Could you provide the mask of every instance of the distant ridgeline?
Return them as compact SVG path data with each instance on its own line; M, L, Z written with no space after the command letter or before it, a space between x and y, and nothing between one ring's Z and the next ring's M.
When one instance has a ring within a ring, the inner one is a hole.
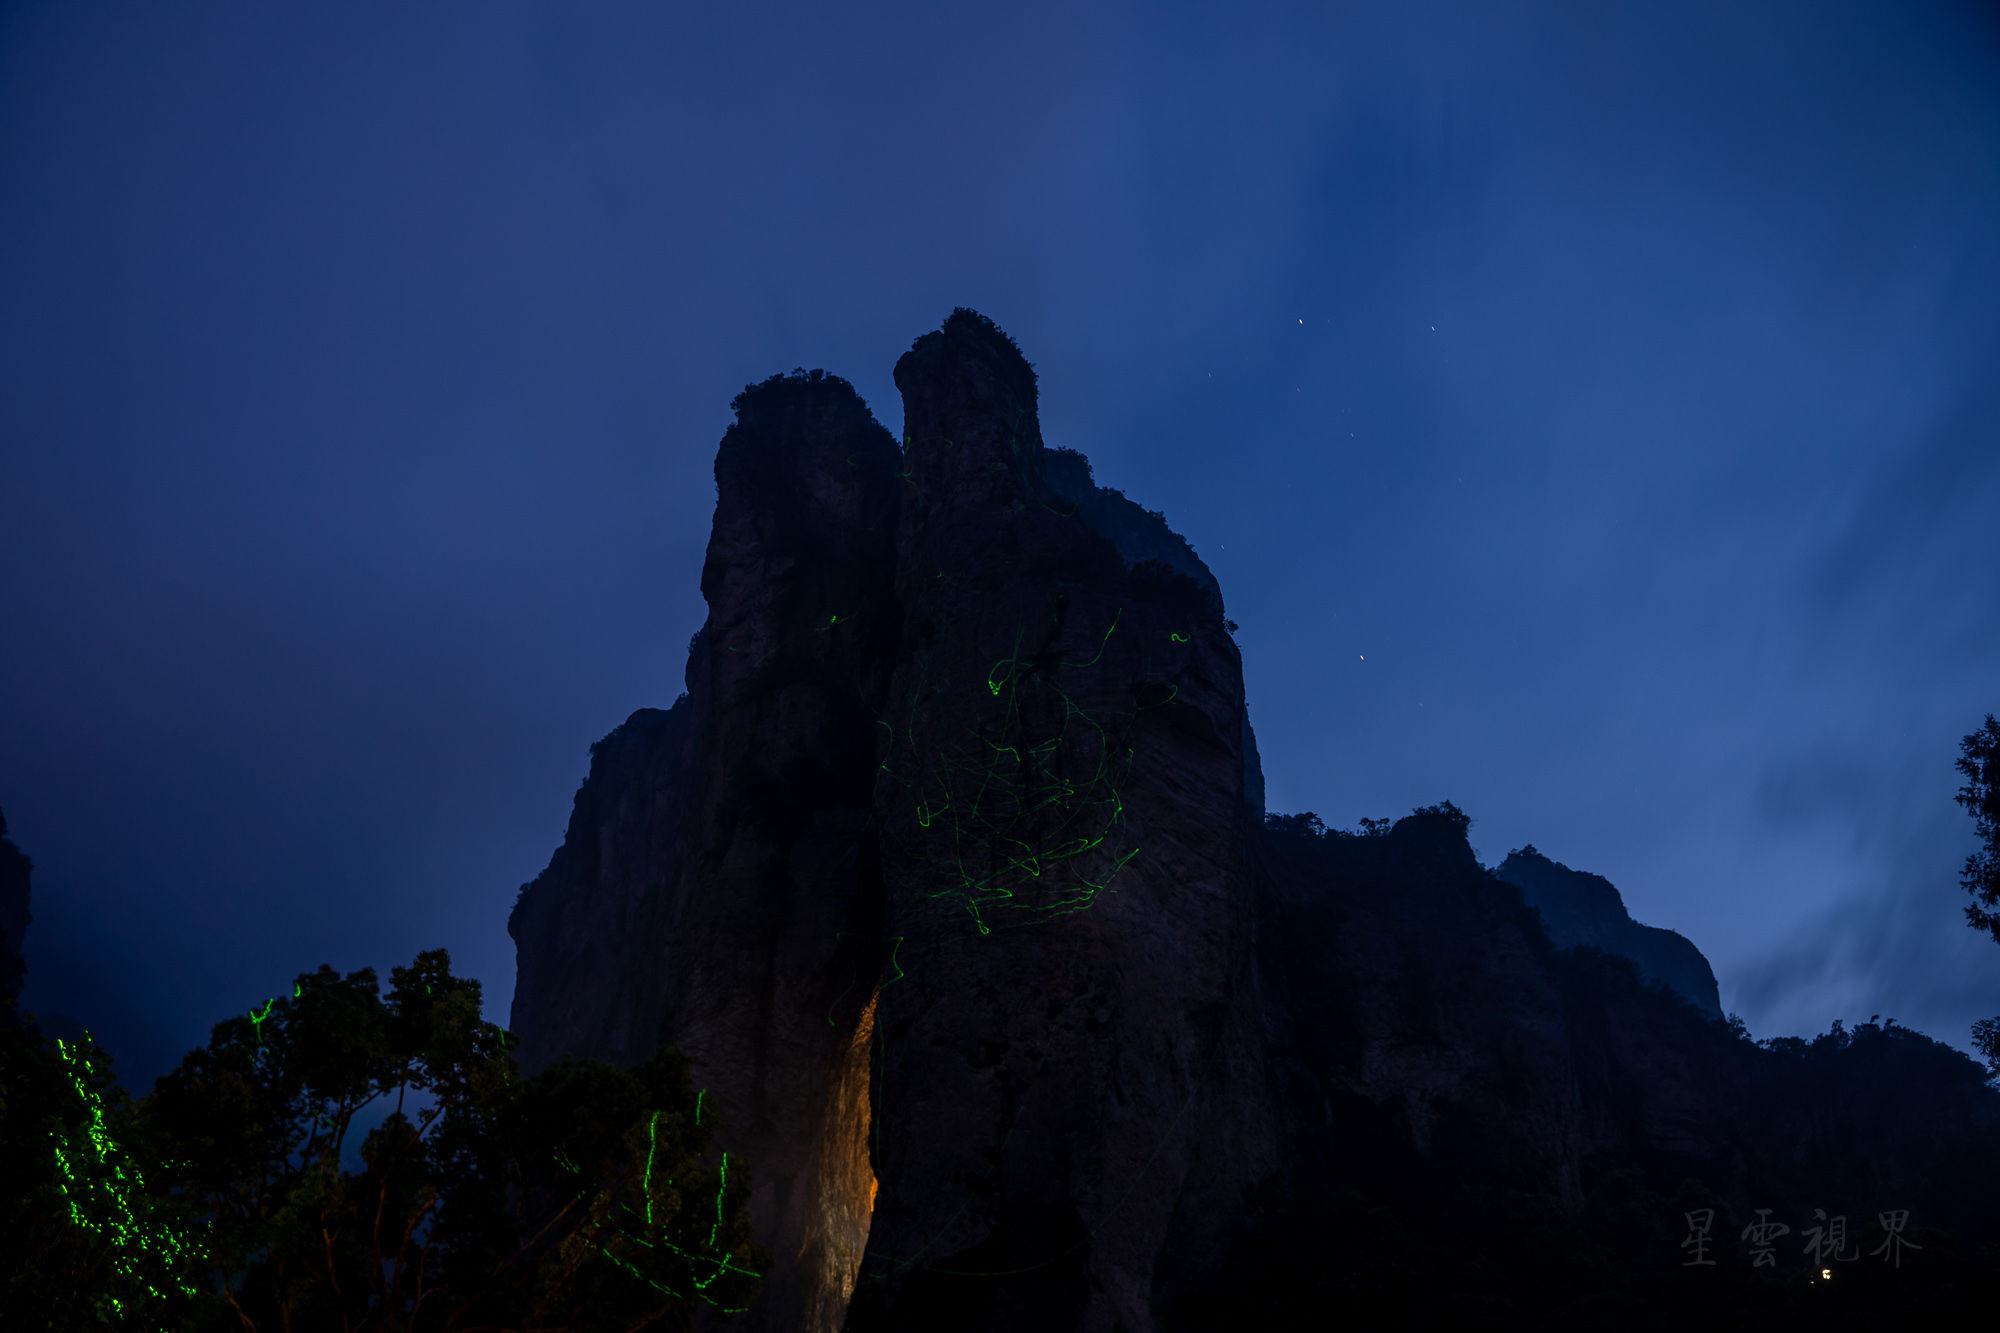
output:
M1323 1327L1331 1310L1360 1327L1802 1327L1841 1307L1945 1320L1959 1294L1991 1280L1972 1247L1992 1237L2000 1173L2000 1096L1952 1049L1894 1025L1760 1047L1722 1021L1713 974L1692 943L1631 921L1611 885L1522 849L1490 872L1473 857L1465 816L1447 803L1350 835L1307 815L1267 816L1237 649L1214 576L1162 517L1095 483L1082 455L1042 444L1034 370L985 317L960 309L897 362L907 436L893 440L844 379L803 370L745 389L716 456L717 509L700 583L710 614L689 647L685 693L668 710L642 709L596 745L562 845L512 911L519 969L511 1025L531 1071L569 1053L636 1065L663 1042L685 1051L753 1177L752 1216L773 1263L749 1326L773 1330Z

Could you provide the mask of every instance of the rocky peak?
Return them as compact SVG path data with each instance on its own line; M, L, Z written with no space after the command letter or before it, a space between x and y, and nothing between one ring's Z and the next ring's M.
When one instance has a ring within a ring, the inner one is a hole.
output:
M956 509L983 503L1011 507L1030 503L1042 491L1042 445L1037 414L1037 376L1013 340L982 314L959 307L937 331L922 335L895 365L894 380L904 400L908 471L919 505Z
M900 457L893 442L846 379L801 369L747 387L731 403L738 420L724 434L715 462L719 517L732 525L728 536L754 539L773 551L793 550L840 539L853 530L880 532L886 542L895 509L894 488L886 483L899 469Z
M1707 959L1692 942L1672 930L1644 925L1631 918L1616 887L1601 876L1573 870L1544 856L1531 845L1511 853L1494 874L1521 889L1525 903L1539 912L1552 943L1559 948L1594 948L1632 960L1648 983L1665 986L1716 1020L1723 1017L1716 980Z

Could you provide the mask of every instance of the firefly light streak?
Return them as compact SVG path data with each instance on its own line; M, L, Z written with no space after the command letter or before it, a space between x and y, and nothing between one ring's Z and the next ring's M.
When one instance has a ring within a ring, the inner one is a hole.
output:
M142 1257L155 1255L169 1272L183 1272L205 1259L205 1249L184 1230L162 1224L149 1233L139 1222L131 1200L144 1194L143 1173L116 1144L105 1128L101 1098L86 1082L92 1067L87 1055L58 1039L57 1049L68 1067L71 1082L89 1114L87 1149L75 1141L75 1134L57 1134L54 1153L61 1177L57 1185L64 1195L73 1224L110 1237L114 1245L113 1266L123 1276L140 1284L156 1300L165 1294L139 1270ZM263 1024L271 1018L280 997L270 997L262 1008L248 1013L258 1045L256 1059L264 1056ZM182 1277L174 1283L185 1295L196 1295L195 1288ZM113 1296L110 1303L121 1319L125 1315L123 1303ZM559 1151L556 1158L569 1171L579 1170ZM293 999L302 998L302 985L295 981ZM500 1044L505 1049L506 1033L499 1032Z
M670 1178L655 1189L654 1176L659 1110L651 1112L648 1123L648 1149L642 1184L644 1213L621 1201L616 1206L622 1217L611 1219L615 1240L623 1240L642 1249L663 1250L689 1262L693 1296L729 1315L743 1313L748 1307L725 1306L707 1291L724 1274L733 1273L756 1280L761 1275L741 1265L728 1252L717 1252L720 1230L726 1215L728 1153L722 1153L715 1197L715 1217L704 1252L694 1252L673 1243L660 1233L655 1212L655 1198L674 1184ZM687 1300L688 1293L680 1292L645 1273L613 1251L610 1242L599 1241L596 1248L616 1266L652 1288L678 1300ZM581 1176L583 1171L566 1152L558 1149L553 1156L558 1165L573 1175ZM707 1091L702 1088L697 1097L696 1124L700 1123L701 1107ZM642 1235L625 1224L624 1217L642 1221Z
M980 936L1087 910L1139 852L1137 845L1121 848L1125 806L1121 794L1135 754L1126 734L1139 713L1173 700L1179 687L1169 687L1166 699L1102 720L1078 704L1055 672L1091 672L1100 668L1124 613L1116 611L1089 659L1057 661L1054 669L1020 654L1026 631L1017 633L1011 651L993 661L980 688L970 688L978 716L964 733L933 748L914 706L900 727L878 718L885 745L877 779L902 785L916 824L900 842L929 885L922 894L966 912ZM874 1029L878 1101L887 1097L886 1017L878 1015ZM901 937L893 939L883 991L906 974L896 959ZM875 1156L880 1161L883 1113L879 1103L872 1118ZM1093 1236L1120 1211L1123 1197L1090 1229ZM898 1267L919 1263L929 1243L908 1261L877 1255ZM1174 631L1169 641L1185 644L1190 636ZM909 697L924 697L922 679ZM949 1230L949 1218L931 1241Z
M904 848L935 879L924 895L965 911L979 934L1088 909L1139 849L1117 849L1124 808L1120 793L1134 755L1120 728L1110 729L1080 706L1051 670L1021 656L1023 631L1007 654L994 660L983 682L990 705L970 729L955 740L934 747L918 737L920 720L911 716L900 729L880 719L889 748L877 771L906 788L917 831ZM1057 664L1067 671L1089 671L1099 666L1123 616L1115 612L1091 658Z
M142 1217L132 1201L144 1198L145 1186L141 1170L111 1136L105 1124L102 1098L88 1083L94 1068L88 1052L59 1039L56 1044L74 1090L89 1116L85 1125L56 1132L54 1154L59 1174L57 1185L64 1197L72 1224L110 1239L114 1271L158 1301L167 1295L147 1270L172 1274L171 1284L188 1297L198 1293L184 1275L206 1257L204 1249L188 1230ZM111 1296L111 1306L121 1320L126 1314L123 1302Z

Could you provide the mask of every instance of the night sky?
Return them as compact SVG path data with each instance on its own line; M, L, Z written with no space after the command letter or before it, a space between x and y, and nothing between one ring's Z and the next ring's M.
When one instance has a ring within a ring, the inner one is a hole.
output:
M5 5L0 36L0 810L36 866L26 1008L92 1025L135 1089L306 969L390 967L444 945L504 1023L515 965L506 914L560 841L592 740L680 692L729 401L745 384L800 365L847 376L893 433L903 424L892 365L958 304L991 316L1039 367L1044 435L1183 532L1217 574L1236 622L1273 811L1312 810L1339 827L1450 798L1488 865L1524 844L1617 883L1635 917L1690 936L1757 1037L1885 1015L1963 1046L1971 1020L2000 1012L2000 950L1963 925L1958 870L1975 834L1953 799L1957 745L2000 701L2000 19L1991 5L1908 3L961 5Z

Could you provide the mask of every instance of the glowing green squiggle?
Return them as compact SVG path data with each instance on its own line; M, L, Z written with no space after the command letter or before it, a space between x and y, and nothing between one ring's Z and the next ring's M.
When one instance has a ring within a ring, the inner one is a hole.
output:
M1008 653L993 660L983 682L1000 715L977 725L963 743L936 751L917 741L914 716L903 729L879 718L889 745L877 770L911 788L915 827L926 835L911 850L942 873L924 896L958 903L982 936L995 928L994 910L1005 907L1022 924L1086 909L1138 850L1105 849L1114 860L1095 875L1064 864L1098 852L1122 821L1124 807L1119 791L1132 752L1055 681L1039 659L1023 656L1024 629ZM1058 662L1064 670L1085 671L1099 666L1122 619L1121 607L1106 627L1091 658ZM1029 719L1053 701L1061 709L1047 733ZM1060 770L1079 763L1093 766L1088 775ZM1160 707L1177 695L1177 685L1159 702L1141 707ZM1069 877L1059 885L1049 879L1059 867ZM921 682L912 697L923 697Z
M75 1129L57 1132L53 1152L59 1175L58 1182L72 1224L107 1237L112 1244L112 1267L123 1278L139 1285L153 1300L165 1299L166 1294L144 1270L153 1266L171 1275L171 1284L188 1297L198 1294L186 1274L205 1260L205 1249L191 1232L168 1223L141 1217L132 1200L146 1197L143 1172L116 1143L107 1129L101 1097L88 1085L92 1067L87 1054L60 1039L55 1043L73 1088L89 1116L81 1130L89 1145L78 1144ZM121 1319L127 1314L123 1302L112 1296L111 1307Z
M732 1254L715 1252L726 1215L728 1153L722 1154L715 1200L715 1216L705 1253L691 1252L658 1234L654 1210L654 1168L657 1150L657 1124L661 1112L654 1110L648 1119L648 1151L642 1186L645 1199L642 1234L636 1233L612 1217L613 1241L622 1241L647 1250L665 1250L690 1264L691 1295L727 1314L742 1313L747 1307L724 1306L706 1290L727 1273L760 1280L762 1275L736 1262ZM659 1292L681 1301L690 1297L641 1270L613 1250L611 1241L598 1241L595 1248L616 1266ZM579 1177L584 1172L566 1153L558 1149L554 1158L563 1169ZM641 1213L621 1201L615 1211L637 1220ZM702 1088L697 1096L697 1117L706 1091Z
M726 1186L728 1155L726 1151L721 1154L720 1169L720 1179L716 1200L716 1217L708 1243L710 1250L715 1247L721 1225L724 1219L724 1193Z
M649 1228L653 1225L652 1175L656 1146L656 1134L659 1111L654 1111L649 1119L648 1132L649 1145L643 1186L646 1203L646 1222Z

